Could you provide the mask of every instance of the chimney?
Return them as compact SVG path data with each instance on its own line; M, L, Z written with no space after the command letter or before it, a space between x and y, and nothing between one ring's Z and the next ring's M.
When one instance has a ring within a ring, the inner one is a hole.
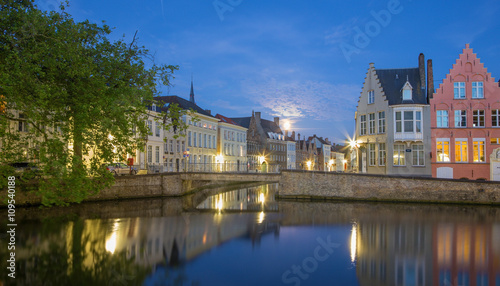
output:
M300 137L301 137L299 132L298 134L298 139L296 140L300 141ZM499 81L499 83L500 83L500 82Z
M418 68L419 68L421 89L423 89L425 90L426 83L425 82L425 58L423 53L420 53L419 58L419 64Z
M207 110L209 109L205 110L207 113L211 115L211 110Z
M288 130L285 130L285 138L289 137L288 136Z
M429 105L430 99L434 98L433 97L434 90L433 75L433 70L432 61L430 58L427 62L427 102Z
M325 138L325 141L328 145L332 145L331 144L328 139L329 138Z
M254 113L255 115L256 120L260 121L261 116L261 112L256 112Z
M279 123L279 117L274 117L274 123L279 127L280 126Z
M295 131L292 131L291 137L294 142L295 140Z

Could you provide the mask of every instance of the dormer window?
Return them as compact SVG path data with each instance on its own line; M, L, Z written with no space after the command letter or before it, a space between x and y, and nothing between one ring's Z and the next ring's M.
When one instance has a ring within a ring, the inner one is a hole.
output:
M403 87L402 90L402 97L403 101L408 100L412 100L412 87L408 80L407 81Z

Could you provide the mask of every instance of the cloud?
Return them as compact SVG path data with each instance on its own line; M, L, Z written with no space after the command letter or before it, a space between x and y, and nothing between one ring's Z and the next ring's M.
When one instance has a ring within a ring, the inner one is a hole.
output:
M325 82L308 80L303 81L291 80L279 80L271 78L260 82L244 82L242 90L247 91L249 97L253 101L265 108L269 109L272 115L288 118L295 118L304 117L316 120L326 120L338 122L352 120L360 90L360 86L343 84L333 84Z

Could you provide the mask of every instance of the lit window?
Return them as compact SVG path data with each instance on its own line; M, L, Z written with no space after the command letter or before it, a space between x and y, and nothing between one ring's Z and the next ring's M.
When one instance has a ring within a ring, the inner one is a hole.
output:
M467 123L466 116L466 110L455 110L455 127L465 127L467 126L466 121Z
M485 139L481 138L481 139L474 138L476 139L473 139L473 153L474 159L473 157L474 162L485 162Z
M483 82L472 82L472 98L484 98L484 93Z
M405 166L405 148L404 144L396 144L394 145L393 158L393 162L394 166Z
M439 139L438 137L436 147L437 145L437 162L448 162L450 161L449 144L449 139Z
M446 110L437 110L437 127L443 128L444 127L448 127L448 111Z
M458 162L466 162L468 161L467 156L467 139L457 139L459 138L455 139L455 161Z
M491 145L492 144L500 144L500 138L490 138Z
M374 91L372 90L368 92L368 104L370 104L374 103Z
M465 82L454 82L454 98L457 99L464 99L466 98L465 89Z

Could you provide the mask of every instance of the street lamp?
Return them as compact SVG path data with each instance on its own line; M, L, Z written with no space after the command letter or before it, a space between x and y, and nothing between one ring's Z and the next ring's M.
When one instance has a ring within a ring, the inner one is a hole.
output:
M307 161L306 163L308 170L312 170L311 169L312 162L311 161Z

